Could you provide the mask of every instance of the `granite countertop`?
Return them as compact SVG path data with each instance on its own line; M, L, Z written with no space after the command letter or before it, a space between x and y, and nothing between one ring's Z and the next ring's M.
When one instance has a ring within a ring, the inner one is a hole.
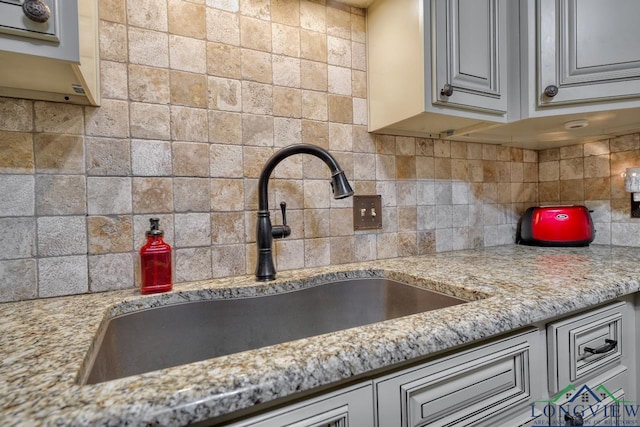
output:
M284 272L280 272L275 282L259 283L249 276L175 285L173 292L152 296L143 296L132 290L0 304L0 425L18 425L181 425L204 420L250 406L352 378L366 373L516 329L637 292L640 286L640 248L613 247L593 245L586 248L541 248L511 245L498 247ZM378 276L398 279L471 300L465 304L296 341L92 385L77 385L78 373L103 319L152 306L195 300L268 294L310 286L336 278Z

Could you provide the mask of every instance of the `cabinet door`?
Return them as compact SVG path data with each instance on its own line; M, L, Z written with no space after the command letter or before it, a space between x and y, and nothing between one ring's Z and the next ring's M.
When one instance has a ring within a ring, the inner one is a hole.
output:
M479 110L501 114L507 111L506 89L507 57L507 4L505 0L432 0L433 46L435 48L434 63L435 74L432 103ZM446 84L452 93L447 95Z
M591 0L538 0L537 18L538 24L537 34L539 50L538 55L538 107L566 104L625 99L640 96L640 27L637 20L640 15L640 2L636 0L617 0L613 1ZM544 91L548 88L551 95L553 87L557 87L557 95L547 96Z
M277 410L240 422L232 424L228 427L338 427L361 426L374 426L373 394L371 383L365 383L322 396Z
M23 0L0 0L0 33L10 34L21 37L39 39L55 42L59 42L58 13L58 0L43 0L49 9L51 13L50 17L44 23L36 22L26 17L22 9Z

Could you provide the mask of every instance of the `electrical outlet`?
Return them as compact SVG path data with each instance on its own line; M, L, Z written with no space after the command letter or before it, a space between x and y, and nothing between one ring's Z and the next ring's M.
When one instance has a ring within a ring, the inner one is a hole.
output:
M353 214L354 230L373 229L382 229L382 212L381 195L364 195L360 196L356 195L353 201Z

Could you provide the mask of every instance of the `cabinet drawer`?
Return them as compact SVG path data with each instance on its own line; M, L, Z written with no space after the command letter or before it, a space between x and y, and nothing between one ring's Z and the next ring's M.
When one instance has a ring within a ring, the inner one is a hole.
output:
M435 426L495 425L496 419L517 408L521 408L531 400L532 392L531 366L539 358L532 355L539 350L537 330L522 335L479 347L431 362L413 370L408 370L382 380L376 384L379 427L400 425L404 427Z
M626 309L625 303L619 302L587 313L549 324L547 328L549 359L549 387L551 392L556 392L568 384L585 381L605 369L609 369L620 364L623 354L624 343L623 328L627 327L629 320L625 317Z
M635 401L625 401L625 391L628 387L629 373L626 368L620 366L603 375L598 377L583 385L573 385L565 388L550 402L546 408L541 408L545 414L548 414L550 425L565 425L567 416L575 418L582 416L585 426L635 425L634 418L628 416L638 410ZM536 404L541 405L542 401Z

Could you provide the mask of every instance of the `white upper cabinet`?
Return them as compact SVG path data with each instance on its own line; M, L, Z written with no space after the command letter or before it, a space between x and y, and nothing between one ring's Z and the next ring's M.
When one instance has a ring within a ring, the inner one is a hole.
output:
M506 123L507 101L507 0L377 0L367 10L369 99L370 106L369 129L373 131L411 135L450 135L461 130L475 129L494 123Z
M507 75L506 26L506 5L504 1L492 0L436 0L432 5L432 26L434 35L435 57L431 67L435 70L435 86L432 91L432 100L434 104L454 106L462 108L479 110L501 115L507 112L506 85L504 79Z
M603 101L615 101L640 97L640 26L637 21L640 16L640 2L636 0L617 0L613 1L593 0L540 0L538 4L539 48L538 57L539 67L537 107L543 108L561 105Z
M100 101L99 86L98 29L97 0L0 0L0 96L34 99L81 104L98 105ZM32 14L30 8L22 9L25 4L33 6L38 14Z
M540 149L608 138L640 130L640 26L636 24L640 13L640 0L376 0L368 10L369 131L402 135L429 136Z

